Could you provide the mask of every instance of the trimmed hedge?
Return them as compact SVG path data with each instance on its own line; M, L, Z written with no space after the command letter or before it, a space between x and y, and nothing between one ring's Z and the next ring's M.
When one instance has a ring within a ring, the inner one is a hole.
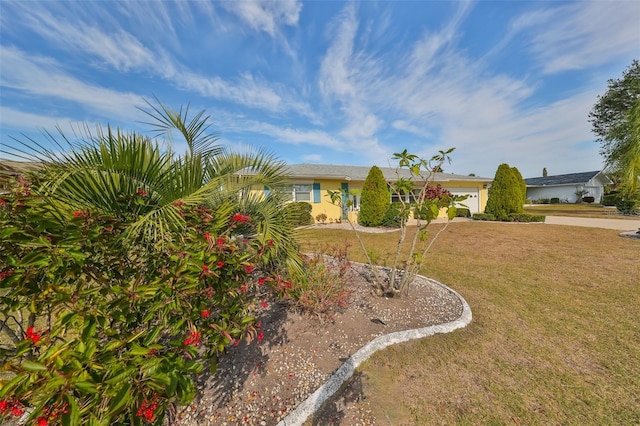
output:
M545 222L546 216L542 215L536 215L526 214L522 213L524 214L510 214L508 218L510 222L521 222L525 223L540 222Z
M508 222L535 223L545 222L546 216L542 215L533 215L521 213L514 213L507 216L507 218L500 221ZM492 214L486 213L477 213L472 216L472 220L487 221L497 221L496 217Z
M560 199L558 197L554 197L550 199L550 204L560 204Z
M286 204L285 209L285 216L289 222L293 226L303 226L313 224L315 223L313 218L311 214L312 207L310 203L304 202L294 202Z
M495 221L496 219L494 215L489 213L475 213L477 214L473 214L472 218L473 220L486 221Z
M467 218L471 217L471 214L469 209L467 208L458 207L457 209L456 207L456 217L463 217Z
M373 227L381 225L388 210L391 203L389 188L380 167L372 166L363 185L360 202L360 212L358 216L358 221L360 225L368 227Z

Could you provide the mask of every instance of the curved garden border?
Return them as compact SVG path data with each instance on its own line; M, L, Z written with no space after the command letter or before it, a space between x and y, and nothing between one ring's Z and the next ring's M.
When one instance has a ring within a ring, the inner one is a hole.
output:
M391 345L439 334L448 333L467 326L472 320L472 313L468 304L460 294L447 286L433 279L422 277L433 284L440 286L453 293L462 302L463 310L458 319L447 323L420 328L396 332L377 337L354 353L332 374L328 381L319 388L282 420L278 424L278 426L300 426L321 407L323 403L336 393L343 383L351 377L358 366L376 352Z

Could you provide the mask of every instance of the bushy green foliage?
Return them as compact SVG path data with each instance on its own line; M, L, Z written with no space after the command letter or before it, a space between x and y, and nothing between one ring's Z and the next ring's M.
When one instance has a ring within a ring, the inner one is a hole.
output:
M615 193L611 193L603 196L602 201L601 199L601 204L607 206L616 206L623 198L621 194Z
M619 212L623 214L628 215L636 214L640 205L639 201L635 199L622 199L617 202L616 207Z
M519 184L520 190L522 195L521 204L524 204L526 197L526 183L522 175L517 168L518 167L512 167L511 170ZM519 211L522 212L523 210Z
M382 221L380 226L388 227L397 228L401 226L403 219L406 221L409 211L408 209L403 209L402 203L391 203L391 204L385 213Z
M381 225L385 215L391 204L390 198L390 194L387 183L380 168L373 166L370 170L363 185L361 196L360 209L358 217L359 224L363 226L372 227Z
M526 223L537 222L545 222L546 217L543 215L534 215L522 213L513 213L508 216L508 221L513 222L522 222Z
M489 189L489 195L485 211L487 213L493 214L497 220L507 220L509 214L523 212L524 197L522 187L522 183L514 173L513 169L507 164L503 163L498 168L491 186Z
M204 206L189 206L179 200L173 204L186 223L182 229L166 233L163 248L138 241L124 242L131 219L82 210L62 214L40 199L29 195L28 188L19 186L12 197L4 197L0 204L0 320L11 343L0 347L1 368L0 400L19 410L31 407L30 420L43 424L47 421L71 425L162 424L168 406L189 404L197 394L193 376L208 366L215 368L215 360L225 347L244 338L261 337L253 325L256 312L263 308L259 298L263 288L252 274L270 256L271 242L244 238L255 227L250 216L232 210L232 205L222 205L215 211ZM143 189L127 197L131 204L145 203L149 196Z
M473 220L484 221L495 221L496 217L492 214L488 213L474 213L472 217Z
M311 214L312 208L311 204L304 202L292 202L285 205L285 215L288 222L290 224L293 226L303 226L313 224L314 220Z
M604 157L608 170L618 176L622 192L629 196L638 192L638 178L640 174L640 61L634 59L631 64L623 73L621 79L609 79L607 90L598 100L589 114L589 120L592 124L592 131L597 137L596 141L600 144L600 154Z
M467 218L471 217L471 214L469 209L468 208L458 207L456 210L456 217L463 217Z
M554 197L550 198L550 204L560 204L560 199L557 197Z

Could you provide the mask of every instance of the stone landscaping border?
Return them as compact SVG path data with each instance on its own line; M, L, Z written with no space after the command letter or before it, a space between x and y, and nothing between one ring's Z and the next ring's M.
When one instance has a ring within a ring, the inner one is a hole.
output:
M353 354L332 374L328 381L319 388L277 424L280 426L300 426L323 405L323 403L336 393L339 389L354 373L358 366L376 352L389 346L415 339L419 339L437 334L448 333L467 326L472 320L472 313L468 304L460 294L438 281L420 276L429 282L449 291L460 299L463 309L461 315L457 320L442 324L391 333L378 337L367 344Z

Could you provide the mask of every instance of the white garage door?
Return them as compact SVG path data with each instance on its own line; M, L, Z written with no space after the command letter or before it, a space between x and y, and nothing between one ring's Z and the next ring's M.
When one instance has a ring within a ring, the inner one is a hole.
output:
M479 188L448 188L444 187L447 189L454 195L458 196L463 195L468 195L468 198L461 203L465 205L470 209L471 214L480 212L480 207Z

